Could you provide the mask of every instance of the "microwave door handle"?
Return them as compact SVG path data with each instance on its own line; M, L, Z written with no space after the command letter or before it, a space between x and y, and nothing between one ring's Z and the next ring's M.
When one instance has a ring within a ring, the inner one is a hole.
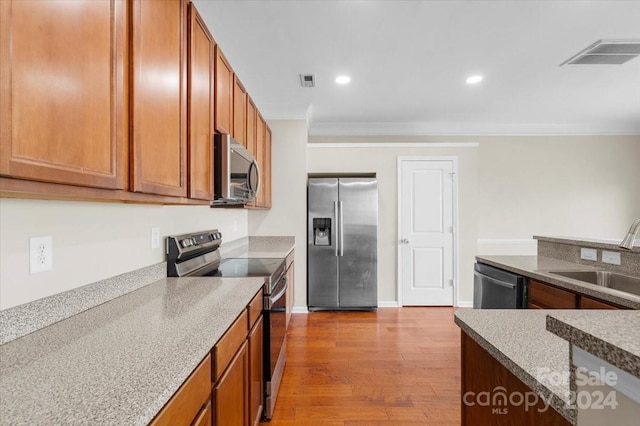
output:
M257 196L260 190L261 184L261 177L260 170L258 164L256 160L253 160L252 164L250 168L255 168L257 179L257 185L255 189L255 194L257 198ZM249 186L251 186L250 177L249 178Z

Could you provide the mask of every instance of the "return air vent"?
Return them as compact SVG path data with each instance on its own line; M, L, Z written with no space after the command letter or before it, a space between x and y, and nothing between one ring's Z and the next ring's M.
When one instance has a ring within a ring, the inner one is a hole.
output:
M315 76L312 74L300 74L300 79L302 87L315 87Z
M561 64L560 66L567 65L598 65L602 64L609 65L620 65L640 55L640 40L634 39L628 40L600 40L580 52Z

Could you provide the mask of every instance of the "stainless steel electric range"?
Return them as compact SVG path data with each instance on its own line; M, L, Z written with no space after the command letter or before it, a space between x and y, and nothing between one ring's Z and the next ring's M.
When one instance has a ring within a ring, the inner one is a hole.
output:
M222 242L222 234L217 230L212 230L167 237L167 276L172 277L265 277L263 316L264 324L264 407L263 418L271 419L286 360L286 305L287 281L285 275L285 258L232 258L222 259L218 248Z

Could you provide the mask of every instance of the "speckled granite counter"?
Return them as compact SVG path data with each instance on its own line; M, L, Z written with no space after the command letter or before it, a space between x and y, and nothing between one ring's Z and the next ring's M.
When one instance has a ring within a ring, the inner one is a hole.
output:
M590 310L565 313L564 311L552 312L547 318L546 326L548 330L586 351L640 379L640 311L596 311Z
M147 425L214 345L265 282L260 278L166 278L1 346L0 351L0 424L78 424Z
M593 296L600 299L634 309L640 309L640 296L634 295L568 278L548 273L549 270L558 270L585 271L602 269L597 267L579 264L553 258L538 256L476 256L477 261L484 263L561 287L579 293Z
M295 237L291 236L261 236L257 237L246 237L227 243L223 243L220 249L221 254L223 258L284 258L294 249L295 243Z
M634 311L552 310L481 310L459 309L455 315L455 321L468 335L525 384L539 395L572 424L576 423L577 413L574 407L566 405L570 398L571 344L575 345L635 376L640 378L640 312ZM557 380L557 374L568 379L562 383Z
M567 405L570 393L569 383L559 384L555 380L550 380L551 374L540 374L544 372L558 373L568 378L570 373L570 355L568 342L546 330L546 317L550 311L540 310L478 310L462 309L455 312L455 321L468 335L525 384L543 398L559 413L574 425L577 413ZM570 314L572 311L561 311Z

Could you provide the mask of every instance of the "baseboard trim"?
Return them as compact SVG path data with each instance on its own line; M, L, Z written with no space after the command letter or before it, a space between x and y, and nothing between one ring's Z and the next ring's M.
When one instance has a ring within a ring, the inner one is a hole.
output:
M399 303L396 301L378 301L378 307L381 308L397 308L399 307Z
M292 310L292 313L305 314L309 313L308 309L305 305L305 307L298 307L294 306Z
M458 301L456 306L462 308L473 308L473 301Z

